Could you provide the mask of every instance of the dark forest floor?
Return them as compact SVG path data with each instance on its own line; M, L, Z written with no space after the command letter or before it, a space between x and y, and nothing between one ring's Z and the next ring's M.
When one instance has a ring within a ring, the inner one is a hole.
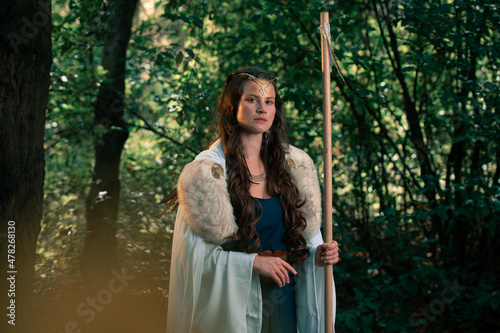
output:
M112 276L102 288L92 288L86 287L79 281L69 281L53 288L48 292L36 294L34 298L34 316L32 332L49 333L112 333L116 332L125 333L139 332L144 333L164 333L166 329L167 307L167 293L168 281L159 282L146 272L146 274L126 275L134 278L129 280L125 279L120 280ZM166 284L160 288L158 284Z

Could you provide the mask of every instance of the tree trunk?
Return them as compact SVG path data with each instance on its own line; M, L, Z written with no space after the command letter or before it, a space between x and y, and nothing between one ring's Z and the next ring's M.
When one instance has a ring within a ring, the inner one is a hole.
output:
M50 70L52 61L51 48L51 2L46 0L38 1L12 0L3 4L0 13L0 148L1 155L0 164L0 280L1 319L0 332L30 332L28 325L32 318L31 307L37 239L39 233L43 207L44 157L43 145L45 116L48 100L50 81Z
M82 272L87 283L93 284L108 276L116 263L116 243L115 238L120 189L119 171L121 154L124 144L128 137L128 130L123 119L124 113L124 103L126 64L126 52L130 36L137 0L123 0L110 3L111 19L108 32L102 53L102 67L108 71L106 79L101 85L95 105L93 129L95 133L95 164L92 182L86 205L87 219L87 231L82 258Z

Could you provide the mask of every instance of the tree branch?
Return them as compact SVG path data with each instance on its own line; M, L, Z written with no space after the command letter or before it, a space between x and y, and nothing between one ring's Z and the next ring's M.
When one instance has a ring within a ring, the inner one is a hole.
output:
M185 145L179 141L171 137L160 131L154 127L143 117L136 112L131 113L144 122L145 126L138 126L134 124L128 124L130 125L137 128L144 129L148 130L156 134L161 137L170 141L191 152L196 155L198 152L189 147Z
M315 47L316 51L320 52L320 47L317 42L313 37L311 33L306 27L300 18L300 17L289 5L289 10L297 21L301 27L307 35L309 39L313 45Z

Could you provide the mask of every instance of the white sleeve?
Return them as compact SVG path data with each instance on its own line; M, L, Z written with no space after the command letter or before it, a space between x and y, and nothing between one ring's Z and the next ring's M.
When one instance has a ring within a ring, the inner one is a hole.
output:
M256 332L260 329L261 313L260 281L258 275L253 270L253 260L256 254L249 254L238 252L224 251L221 246L206 242L189 228L184 221L181 210L179 210L174 233L169 294L169 305L167 323L167 332L236 332Z
M325 276L323 267L316 266L314 260L316 247L324 242L320 230L312 238L306 239L308 247L310 248L310 256L296 267L298 272L297 277L296 302L297 306L297 321L299 333L310 333L315 332L319 333L324 332L325 320L324 302L325 298L324 282ZM335 285L333 285L333 323L335 323L336 301Z

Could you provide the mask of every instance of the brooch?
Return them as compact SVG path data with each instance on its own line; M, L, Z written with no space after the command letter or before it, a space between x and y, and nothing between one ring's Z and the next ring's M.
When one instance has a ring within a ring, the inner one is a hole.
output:
M211 171L214 178L219 179L225 178L224 177L224 172L223 167L219 164L214 164L212 167Z
M294 172L296 169L296 165L292 158L288 157L287 157L285 161L285 169L289 172Z

